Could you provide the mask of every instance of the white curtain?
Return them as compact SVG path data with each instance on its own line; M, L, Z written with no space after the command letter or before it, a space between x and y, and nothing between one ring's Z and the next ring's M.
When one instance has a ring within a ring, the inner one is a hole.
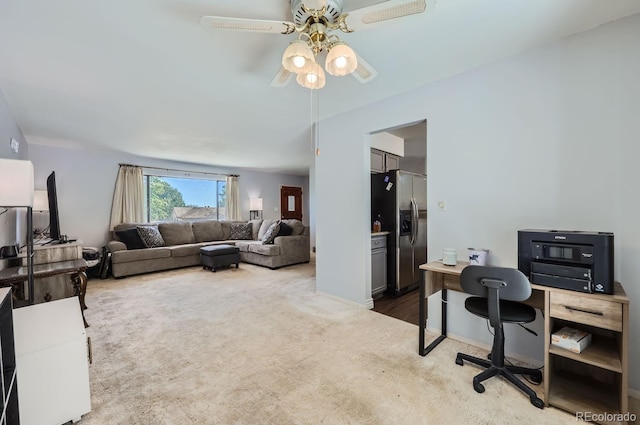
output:
M241 220L240 212L239 191L238 180L238 176L232 175L226 177L226 192L227 196L226 205L226 214L227 220Z
M124 165L120 165L115 187L112 205L110 227L111 231L116 225L127 222L139 223L144 221L144 199L143 176L142 168L134 166Z

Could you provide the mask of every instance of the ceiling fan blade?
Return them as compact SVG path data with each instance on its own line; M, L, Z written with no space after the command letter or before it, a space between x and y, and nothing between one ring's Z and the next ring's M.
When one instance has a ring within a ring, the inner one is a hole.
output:
M351 73L355 78L362 83L366 83L370 81L376 77L378 73L373 67L358 55L356 54L358 64L356 69Z
M283 34L289 34L295 31L295 26L294 22L251 19L235 18L212 16L202 16L200 20L201 25L206 28L212 30L223 30L242 31Z
M432 11L435 5L435 0L389 0L375 5L355 10L347 13L346 22L348 28L354 31L377 27L385 24L391 20L411 15L423 13L427 10Z
M271 83L271 87L282 87L287 85L294 75L295 74L285 69L283 66L281 66Z

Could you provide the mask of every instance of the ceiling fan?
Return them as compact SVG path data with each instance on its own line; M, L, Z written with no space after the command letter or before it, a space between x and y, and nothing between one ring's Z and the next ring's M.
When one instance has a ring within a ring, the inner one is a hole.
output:
M291 42L284 52L280 69L271 83L273 87L285 87L295 74L297 82L304 87L315 89L323 88L325 81L324 71L318 64L316 60L320 54L326 53L325 68L328 73L335 76L352 75L362 83L372 80L378 73L333 32L337 30L347 33L375 27L385 24L392 20L410 15L422 13L428 8L425 0L391 0L348 12L343 12L343 0L290 0L292 17L292 21L263 20L212 16L202 16L200 22L206 28L213 30L243 31L282 34L298 33L298 39ZM304 1L315 4L319 9L305 6ZM429 9L433 7L435 0L429 0Z

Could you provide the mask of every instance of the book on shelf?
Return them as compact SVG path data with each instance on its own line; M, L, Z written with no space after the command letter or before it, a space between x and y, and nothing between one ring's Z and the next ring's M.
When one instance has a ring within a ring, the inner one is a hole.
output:
M554 346L569 350L575 353L580 353L586 349L591 342L592 336L591 334L583 330L568 327L564 327L552 334L551 343Z

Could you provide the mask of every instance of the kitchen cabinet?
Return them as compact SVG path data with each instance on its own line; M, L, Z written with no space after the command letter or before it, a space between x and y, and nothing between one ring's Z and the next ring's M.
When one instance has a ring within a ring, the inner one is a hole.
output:
M371 151L371 172L375 173L378 172L386 172L392 170L399 169L399 156L393 155L393 154L376 149L372 148Z
M387 236L388 232L379 232L381 233L372 234L371 243L371 265L372 269L371 276L371 283L372 297L382 293L387 289L387 253L386 249L387 245Z
M58 425L69 421L78 422L84 414L91 411L88 360L88 343L78 298L72 297L20 308L13 311L16 360L17 371L20 381L18 389L20 420L23 425Z

